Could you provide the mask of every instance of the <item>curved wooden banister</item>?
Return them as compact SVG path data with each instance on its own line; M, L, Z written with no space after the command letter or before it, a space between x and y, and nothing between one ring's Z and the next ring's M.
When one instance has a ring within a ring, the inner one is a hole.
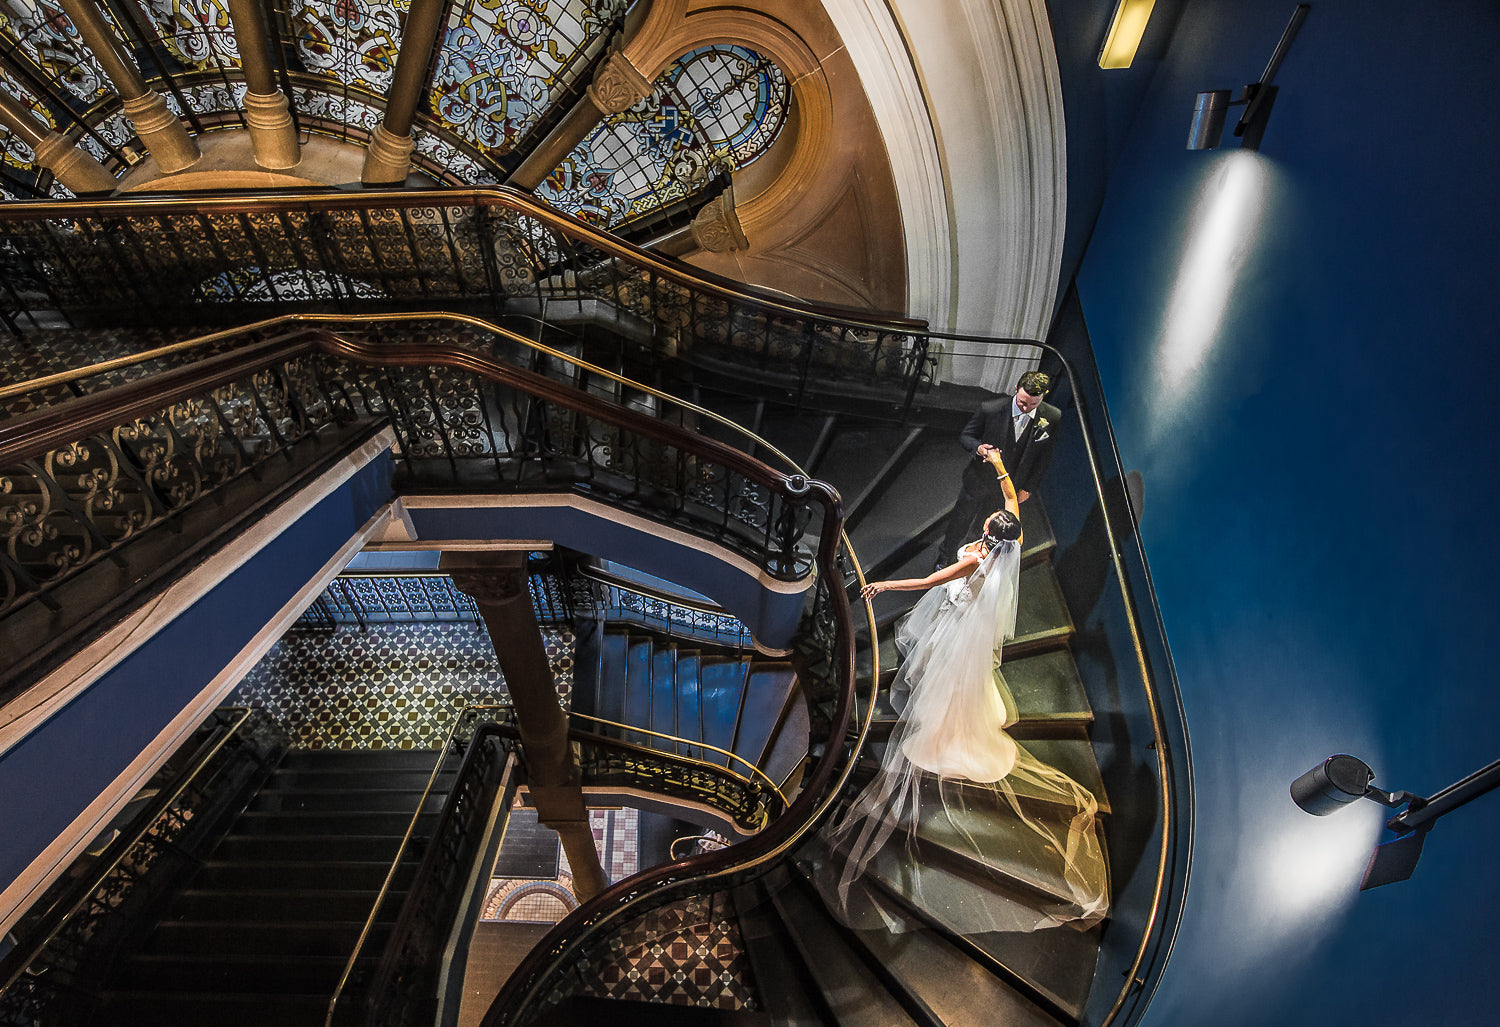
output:
M831 322L856 329L897 334L926 332L927 321L902 315L876 315L830 304L810 303L768 293L697 268L682 261L636 247L553 208L522 191L502 186L425 190L367 190L358 192L297 190L267 194L198 194L177 198L130 196L92 200L52 201L14 201L0 204L0 224L9 221L63 221L84 217L113 218L149 218L205 214L239 214L263 217L292 212L367 211L381 208L415 210L443 207L503 209L533 217L549 228L606 256L627 262L717 298L755 307L780 316Z
M455 347L436 343L419 343L397 346L348 339L324 327L309 327L99 392L65 401L0 423L0 466L17 464L270 366L317 351L373 367L443 366L513 387L572 411L606 420L652 440L705 457L759 483L800 492L803 487L790 477L734 447L607 399L572 388L546 376ZM501 329L495 330L517 341L526 341Z

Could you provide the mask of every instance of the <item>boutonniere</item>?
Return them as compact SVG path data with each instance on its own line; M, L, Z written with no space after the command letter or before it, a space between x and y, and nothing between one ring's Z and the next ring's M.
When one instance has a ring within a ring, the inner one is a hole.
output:
M1044 417L1038 417L1034 423L1034 428L1031 441L1045 441L1049 436L1047 430L1049 423L1048 419Z
M1035 428L1037 432L1045 432L1045 431L1049 425L1048 419L1044 417L1038 417L1035 422Z

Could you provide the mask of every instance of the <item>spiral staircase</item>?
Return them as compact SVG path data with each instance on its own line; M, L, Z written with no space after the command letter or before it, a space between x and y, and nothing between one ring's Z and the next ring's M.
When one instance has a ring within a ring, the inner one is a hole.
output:
M770 660L630 629L601 628L583 650L594 676L579 710L620 727L574 724L596 746L626 745L638 760L750 761L786 790L789 805L734 847L654 870L589 902L538 946L483 1017L486 1024L536 1022L857 1024L1132 1023L1166 958L1184 865L1182 741L1171 683L1118 479L1103 412L1087 410L1078 375L1054 350L1028 350L1062 373L1067 442L1043 490L1022 508L1026 534L1020 620L1004 666L1021 711L1015 737L1096 795L1114 884L1110 919L1082 930L963 936L944 923L942 902L1004 902L1055 893L1013 832L1015 813L975 805L962 828L986 840L982 866L946 850L937 824L920 841L932 907L913 902L899 857L876 865L903 933L849 929L812 882L836 860L816 831L869 775L895 717L883 695L896 663L889 629L911 598L890 592L846 625L830 614L866 579L926 573L966 454L953 441L980 391L933 383L935 353L953 343L912 320L829 307L897 308L904 293L899 240L880 218L862 220L853 245L813 263L790 252L774 287L803 282L815 304L745 287L673 259L722 270L775 244L768 218L847 218L816 176L828 144L812 128L848 103L836 84L821 92L801 53L748 14L733 48L708 43L725 32L674 2L469 6L414 1L400 11L364 4L35 1L0 13L0 189L11 202L0 206L0 306L24 381L117 355L120 365L2 396L11 421L29 426L211 364L249 371L287 335L306 330L376 362L407 346L448 353L427 372L381 371L380 386L276 406L262 393L224 410L245 448L276 455L218 499L239 521L150 502L131 544L90 565L81 584L37 588L44 597L100 592L114 601L26 650L4 694L14 699L77 639L170 581L173 549L201 554L262 516L254 493L282 495L388 423L406 460L394 472L408 495L483 488L572 490L669 527L696 513L662 482L683 467L732 466L795 506L804 476L828 482L842 499L843 531L813 517L749 533L734 525L727 485L717 526L693 529L790 577L805 578L817 553L817 592L789 655ZM276 915L236 929L276 879L232 854L283 812L273 781L113 983L92 1022L250 1022L258 1014L227 996L283 994L284 1022L319 1022L333 948L277 986L250 961L246 938L275 939ZM663 992L620 997L590 983L629 976L631 954L683 942L707 919L736 923L750 1000L735 1011L676 1008ZM336 881L350 852L332 840L328 855L295 859L307 880ZM11 621L17 637L47 636L54 612L42 601ZM463 383L475 359L507 367L507 392ZM147 496L156 471L147 448L123 448ZM643 418L677 431L664 459ZM21 574L46 581L46 555L24 562ZM388 908L374 946L396 930ZM535 100L496 106L501 93Z

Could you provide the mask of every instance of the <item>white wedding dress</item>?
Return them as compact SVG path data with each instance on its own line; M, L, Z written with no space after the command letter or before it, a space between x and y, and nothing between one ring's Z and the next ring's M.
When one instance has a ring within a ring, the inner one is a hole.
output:
M879 773L826 835L831 847L845 857L836 884L837 903L851 925L902 930L907 924L864 876L876 860L882 876L900 875L903 894L925 907L923 862L914 850L919 827L941 836L944 849L986 863L984 811L1020 822L1032 838L1023 847L1044 876L1056 882L1055 900L975 897L957 903L945 891L939 920L963 935L990 931L1028 931L1073 921L1095 922L1107 912L1108 874L1096 830L1097 804L1094 797L1068 776L1034 758L1004 730L1018 719L1015 704L1000 672L1001 646L1015 633L1021 546L1009 541L994 548L968 576L930 589L899 625L895 641L904 659L892 689L892 702L903 713L889 740ZM905 859L890 850L897 843L906 845Z

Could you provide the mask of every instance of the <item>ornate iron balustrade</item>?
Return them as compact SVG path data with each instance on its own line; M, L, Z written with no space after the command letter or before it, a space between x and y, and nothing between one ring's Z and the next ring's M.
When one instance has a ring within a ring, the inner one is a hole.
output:
M747 832L761 831L786 808L773 789L763 781L697 760L665 753L659 749L634 745L603 736L574 731L569 736L577 744L582 781L593 786L635 788L654 794L708 806L729 815L741 829Z
M296 626L304 628L331 628L340 624L357 624L361 629L372 623L432 621L447 622L464 621L479 622L478 608L471 597L455 588L449 575L405 572L344 574L335 578L298 620Z
M591 312L660 360L693 351L759 367L764 373L786 376L804 390L831 379L900 391L907 399L931 381L930 338L921 322L900 318L848 317L849 312L747 293L746 288L639 249L549 209L519 191L497 188L433 193L296 194L251 199L143 200L0 204L0 259L15 269L2 287L12 308L59 310L80 323L205 324L228 316L243 318L247 305L270 314L299 310L409 309L468 305L495 314L530 314L554 324Z
M720 645L745 649L753 648L754 641L750 632L739 619L722 611L643 592L615 581L590 579L596 595L595 615L606 620L634 623L663 634L681 638L708 641Z
M29 1027L33 1024L83 1022L100 981L97 966L111 958L131 920L185 871L195 866L194 852L213 830L211 812L242 787L249 773L268 765L273 755L286 744L286 739L266 717L248 709L216 711L195 756L163 787L134 821L101 853L90 872L55 884L12 931L16 944L0 963L0 1026Z
M364 992L363 1023L385 1027L432 1022L446 943L482 847L486 824L501 794L507 760L515 745L515 731L493 723L479 727L467 741L463 763L441 813L380 962Z
M576 491L665 520L740 552L779 578L797 580L810 570L810 555L799 547L814 498L805 481L788 479L739 452L678 427L489 358L440 346L386 347L309 331L278 338L8 421L0 430L0 523L5 526L5 551L0 556L0 621L34 600L56 611L56 588L163 524L328 426L389 421L397 430L396 457L408 488L468 485L510 491ZM553 589L547 602L564 602L568 596Z

